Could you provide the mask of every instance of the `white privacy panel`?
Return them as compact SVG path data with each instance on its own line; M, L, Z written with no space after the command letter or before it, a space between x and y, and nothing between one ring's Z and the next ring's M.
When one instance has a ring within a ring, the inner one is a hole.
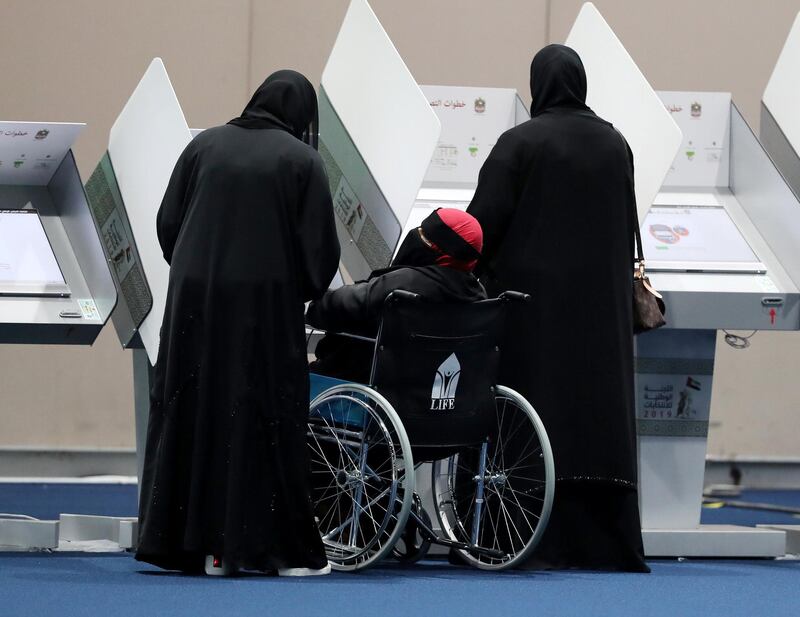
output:
M150 65L111 129L108 150L142 264L153 299L152 309L140 326L139 333L151 363L155 364L158 352L160 333L168 287L169 267L163 258L156 231L156 216L176 161L192 137L162 60L156 57Z
M636 195L640 220L644 218L661 186L682 142L682 133L658 96L613 31L593 4L587 1L583 6L564 44L578 51L586 70L588 89L587 104L601 117L612 123L627 139L635 158Z
M321 78L322 86L333 108L402 228L409 214L430 162L441 128L436 115L366 0L352 0Z
M800 12L794 22L763 95L762 101L767 108L793 148L796 153L800 152Z

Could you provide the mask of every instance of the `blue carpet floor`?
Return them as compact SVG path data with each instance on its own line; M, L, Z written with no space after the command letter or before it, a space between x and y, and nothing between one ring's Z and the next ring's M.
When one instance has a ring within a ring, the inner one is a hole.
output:
M800 517L786 513L742 508L726 507L716 507L719 503L729 500L760 503L796 508L800 508L800 491L792 490L745 490L740 496L720 499L716 504L712 503L704 505L701 514L701 524L725 524L751 526L762 524L800 524Z
M135 516L137 512L137 489L135 485L89 484L4 483L0 482L0 512L24 514L42 519L57 519L61 512L115 516ZM790 514L725 507L703 507L700 521L705 524L724 524L753 525L766 523L781 524L800 524L800 518ZM775 491L749 490L732 499L800 508L800 491Z
M520 615L605 615L646 617L800 615L800 561L747 560L663 560L650 562L653 571L651 575L574 572L493 574L433 561L403 568L392 562L360 574L338 574L316 579L287 579L251 575L224 580L167 573L136 561L128 554L93 555L83 554L0 553L0 617L53 617L173 615L177 617L205 615L244 616L300 615L395 616L437 615L442 617ZM126 485L45 484L0 484L0 512L22 513L41 518L56 518L60 512L129 515L136 513L136 486ZM724 507L703 509L703 523L800 523L800 519L785 514ZM800 507L800 491L746 491L739 499Z
M454 567L440 562L426 562L404 568L387 565L357 574L338 574L312 579L291 579L251 576L225 580L165 573L135 561L130 555L107 556L16 554L0 554L0 614L6 617L148 616L152 615L189 616L207 615L244 616L300 615L305 616L400 616L433 615L445 617L518 615L567 616L605 615L661 617L708 616L796 616L800 610L800 561L653 561L651 575L577 572L495 574Z
M58 519L60 513L87 514L110 516L137 516L137 485L103 484L19 483L0 483L0 512L22 514L45 520Z

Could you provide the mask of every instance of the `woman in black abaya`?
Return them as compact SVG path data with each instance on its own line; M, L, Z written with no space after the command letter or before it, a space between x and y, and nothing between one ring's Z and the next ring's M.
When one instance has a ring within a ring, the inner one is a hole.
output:
M638 504L633 369L632 298L633 225L631 215L634 204L632 156L623 136L586 106L586 76L578 53L562 45L549 45L536 54L531 67L532 119L502 135L482 168L476 193L468 211L480 221L484 231L484 282L490 297L510 288L533 295L531 304L513 308L502 353L500 382L521 392L541 415L553 447L557 480L554 507L547 530L528 567L649 571L644 562Z
M137 559L169 569L229 573L238 569L277 570L282 574L324 572L328 565L309 501L305 436L309 391L304 323L304 302L322 296L337 269L339 251L327 178L319 154L305 141L314 141L317 104L313 87L300 73L281 70L269 77L253 96L241 116L224 125L204 131L187 146L175 167L157 217L158 236L166 261L171 264L168 296L152 390L140 509L140 533Z

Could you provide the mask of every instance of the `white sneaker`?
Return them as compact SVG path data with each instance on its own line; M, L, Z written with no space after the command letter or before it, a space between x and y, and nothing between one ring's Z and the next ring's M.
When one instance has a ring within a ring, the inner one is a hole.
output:
M316 576L327 575L331 573L331 568L330 564L328 564L321 569L301 568L282 568L278 569L278 575L281 576L293 577L310 576Z
M236 570L229 563L222 559L211 555L207 555L205 561L205 574L212 576L229 576L235 573Z

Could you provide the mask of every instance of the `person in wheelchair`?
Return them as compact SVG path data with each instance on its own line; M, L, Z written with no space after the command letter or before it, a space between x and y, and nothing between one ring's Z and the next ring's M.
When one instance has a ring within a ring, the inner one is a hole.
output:
M430 303L469 303L487 298L483 286L472 273L481 255L483 235L479 222L471 215L458 209L439 208L424 219L419 227L408 232L389 268L374 271L367 280L326 292L321 299L310 304L306 314L306 321L309 325L331 332L319 342L315 351L316 359L310 366L311 372L340 379L362 383L368 383L374 343L334 333L345 333L373 339L377 334L384 302L391 292L400 289L418 294Z
M392 554L406 564L423 558L432 544L451 549L452 559L484 570L505 570L526 562L544 533L554 498L555 474L552 452L543 425L529 402L498 380L502 334L509 306L529 301L528 295L509 290L490 300L472 276L479 236L468 242L472 221L460 211L438 210L407 236L392 269L371 275L370 280L329 292L310 308L307 321L335 331L359 332L364 347L357 358L347 357L351 346L341 347L315 364L346 379L312 376L307 441L310 458L311 498L328 559L334 569L347 572L365 569ZM432 506L427 512L421 496L429 490Z

